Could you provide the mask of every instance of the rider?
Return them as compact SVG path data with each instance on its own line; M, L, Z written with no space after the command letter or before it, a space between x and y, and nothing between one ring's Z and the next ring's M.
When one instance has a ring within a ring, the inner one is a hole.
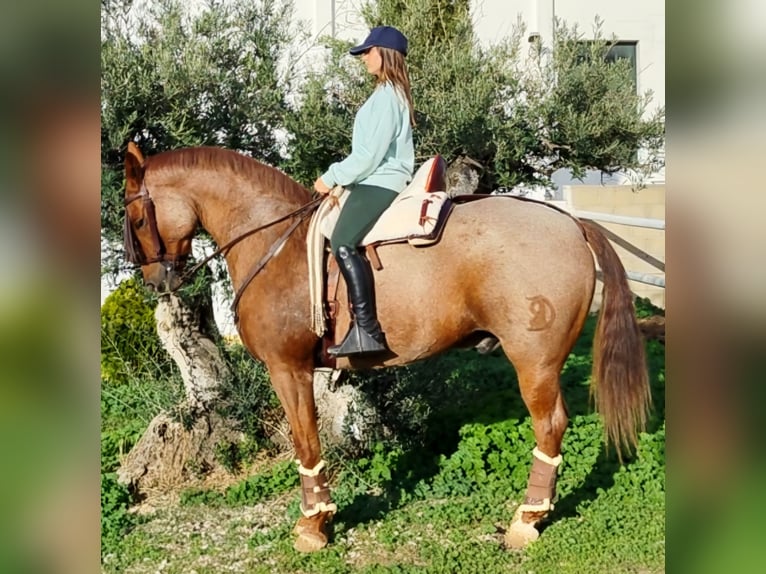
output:
M374 28L362 44L351 49L350 54L361 57L371 75L376 76L376 87L371 95L358 111L354 121L351 154L341 161L334 163L315 181L314 189L324 195L337 185L345 187L349 192L331 238L331 248L348 288L348 295L353 311L350 329L342 343L329 348L328 353L338 357L387 351L385 337L377 318L374 295L372 270L368 261L357 249L358 244L374 225L380 216L412 179L414 166L414 151L412 129L415 123L409 78L405 61L408 45L406 37L395 27L383 26Z

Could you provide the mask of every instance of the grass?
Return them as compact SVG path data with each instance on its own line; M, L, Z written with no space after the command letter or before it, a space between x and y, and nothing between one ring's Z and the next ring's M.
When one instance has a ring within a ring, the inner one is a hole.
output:
M120 556L106 559L105 572L151 572L159 570L165 573L272 572L480 572L484 574L513 571L533 573L560 572L604 572L617 573L664 571L664 487L653 479L652 434L643 437L647 458L640 458L615 472L614 484L580 505L577 512L555 518L537 542L524 551L509 551L502 549L502 537L519 497L507 497L500 486L491 482L467 496L440 497L429 491L388 508L384 501L391 491L379 486L365 491L357 488L349 477L337 484L338 491L355 490L351 504L341 509L334 523L335 535L331 546L316 555L301 555L293 550L290 531L298 515L298 492L294 490L251 506L183 505L163 509L132 530L124 540ZM367 507L385 510L371 513L359 508L359 500Z
M338 506L331 546L318 553L306 556L293 551L291 530L299 515L295 467L278 459L247 480L224 491L182 492L181 502L139 518L133 514L127 527L122 506L114 514L121 537L112 538L103 556L102 572L109 573L294 573L452 572L491 574L496 572L553 573L664 573L665 547L665 476L664 345L647 343L654 407L647 431L642 434L638 451L619 466L615 455L604 450L601 422L589 407L588 385L593 324L590 320L562 373L562 388L570 411L570 425L563 442L557 504L539 540L521 552L502 548L503 533L524 493L534 440L528 415L519 395L513 370L502 355L480 356L471 351L457 351L406 368L356 375L352 378L377 401L386 430L360 455L327 451L334 499ZM146 401L156 401L151 391L143 392ZM113 424L109 433L119 435L119 424Z

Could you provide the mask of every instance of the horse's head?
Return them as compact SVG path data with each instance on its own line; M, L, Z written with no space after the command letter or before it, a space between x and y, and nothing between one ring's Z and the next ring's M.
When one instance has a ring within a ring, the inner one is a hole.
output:
M145 283L149 288L161 293L175 290L181 284L181 273L191 249L191 242L196 226L196 219L190 207L168 185L152 184L152 191L147 187L145 161L137 146L130 141L125 158L126 178L124 244L126 257L129 262L140 265Z

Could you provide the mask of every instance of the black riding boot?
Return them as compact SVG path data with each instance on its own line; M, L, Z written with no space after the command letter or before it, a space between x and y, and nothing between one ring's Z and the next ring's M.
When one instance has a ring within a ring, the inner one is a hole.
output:
M361 354L376 353L388 350L385 341L385 337L377 318L373 286L373 277L369 262L353 247L342 246L338 248L339 267L347 285L349 301L352 308L352 321L349 331L341 344L329 347L327 352L331 355L338 357Z

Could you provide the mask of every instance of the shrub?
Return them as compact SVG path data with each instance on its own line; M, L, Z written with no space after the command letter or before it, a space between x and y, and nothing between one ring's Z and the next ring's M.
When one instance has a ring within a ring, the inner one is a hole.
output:
M122 282L119 286L104 302L101 308L101 379L109 384L120 384L139 374L145 374L151 377L159 377L170 361L162 346L156 331L154 316L156 302L151 299L136 278L131 278Z
M268 437L274 429L269 427L283 417L283 411L271 385L268 372L264 364L253 359L241 344L227 345L222 350L231 375L221 382L219 389L221 400L218 410L220 414L235 421L238 427L254 444L265 445Z
M449 457L442 456L440 464L441 469L439 474L434 480L431 488L436 496L466 496L481 488L500 489L508 493L522 491L526 484L531 451L534 445L534 438L530 419L520 420L511 419L506 421L490 424L472 423L464 425L460 430L461 441L457 450Z
M644 318L654 316L665 316L665 310L654 305L649 298L636 297L635 302L635 306L636 316L639 318Z
M101 550L102 558L106 555L114 552L118 547L122 539L136 521L128 511L130 500L130 495L126 487L118 483L116 473L101 473Z

